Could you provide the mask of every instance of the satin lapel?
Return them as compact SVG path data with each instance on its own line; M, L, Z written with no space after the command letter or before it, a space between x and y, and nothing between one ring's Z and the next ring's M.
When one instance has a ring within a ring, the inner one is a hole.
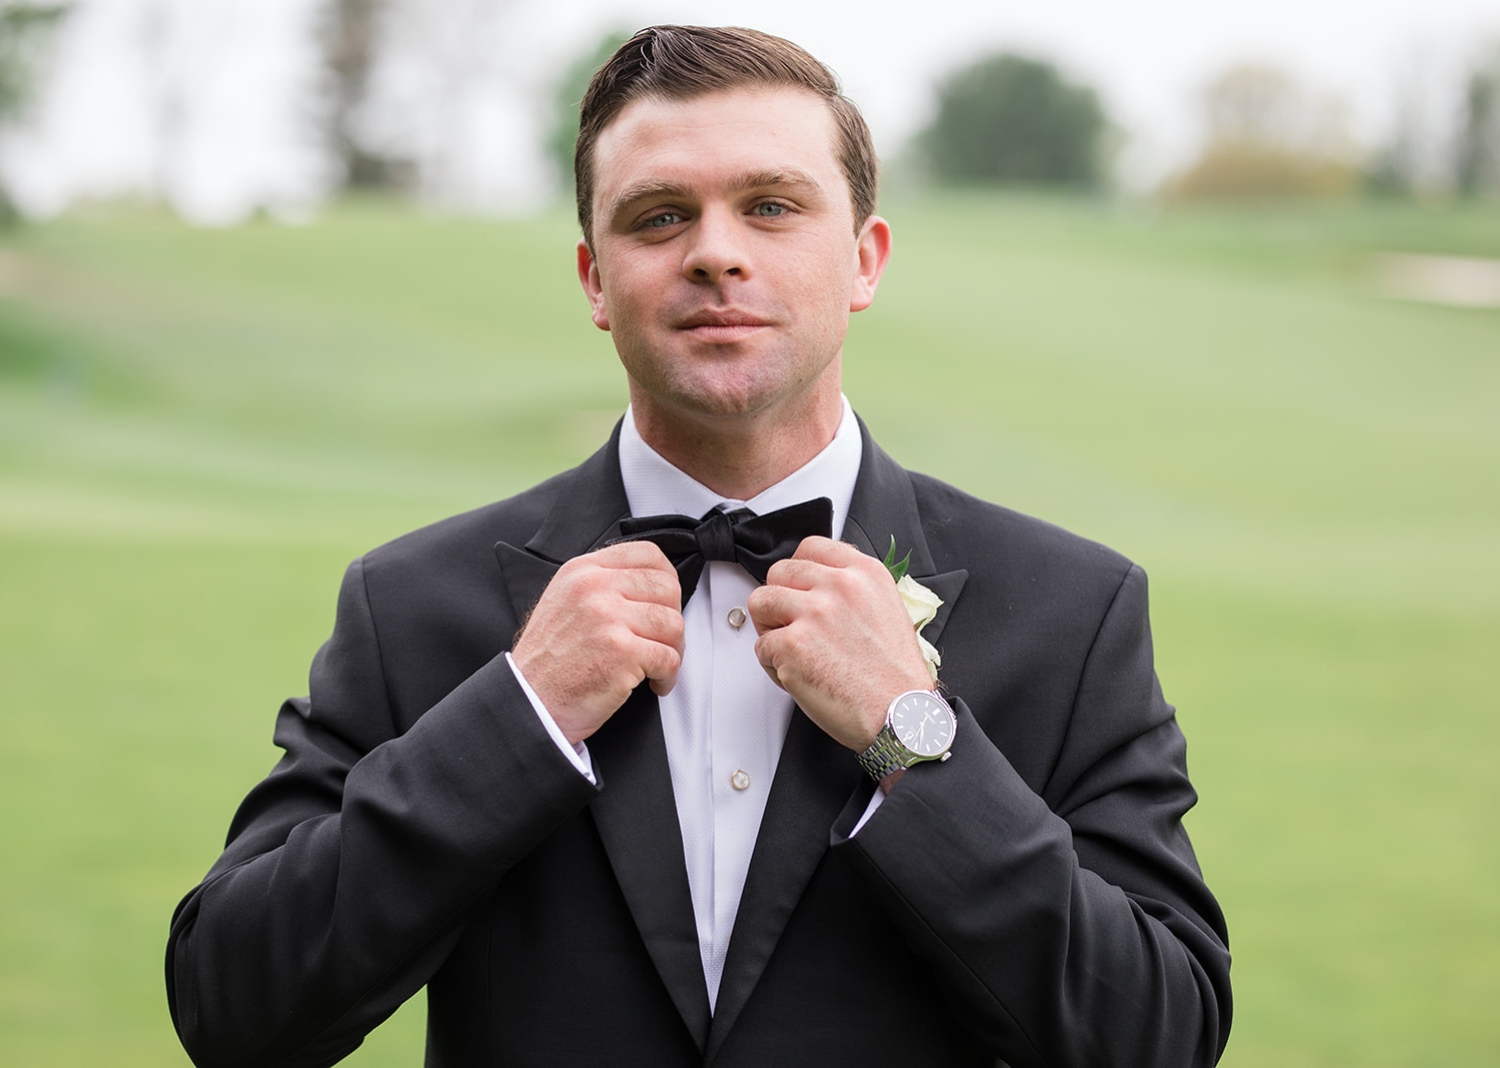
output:
M619 471L618 423L608 443L580 466L555 477L554 503L533 536L523 548L499 541L493 549L518 620L524 621L561 563L599 546L616 532L618 520L628 514L629 508Z
M932 563L925 553L925 542L923 542L925 567L918 567L916 551L912 555L912 563L908 572L914 580L932 590L942 602L933 618L921 631L922 637L937 647L947 621L968 577L966 568L935 574L931 572ZM885 559L885 550L876 553L873 540L851 514L846 523L843 539L867 553ZM897 537L898 546L906 544ZM886 544L888 549L890 536L886 535ZM898 550L898 557L905 554Z
M556 477L557 490L552 508L525 547L530 552L559 563L600 546L617 532L614 524L629 514L629 505L620 474L619 453L620 424L617 423L608 442L580 466Z
M831 827L856 790L870 790L852 754L831 739L799 710L793 715L752 857L726 960L708 1041L707 1056L710 1061L719 1051L763 972L807 884L829 846ZM864 455L842 538L882 559L894 536L899 557L911 550L910 573L945 601L937 616L921 633L935 642L968 576L963 569L936 575L908 474L872 442L861 421Z
M656 697L643 685L587 743L601 789L590 809L617 880L648 952L700 1050L708 1039L709 1009L682 844ZM558 476L554 505L525 547L496 543L495 554L519 620L528 614L563 561L596 548L616 533L618 520L630 512L618 469L618 425L608 444L578 468Z
M909 474L874 443L861 420L860 427L863 439L863 460L842 538L865 552L884 560L894 538L898 560L910 552L909 575L932 590L943 602L934 618L920 633L936 646L968 576L968 572L962 569L939 573L927 545L923 522L942 522L942 517L924 517L918 510Z
M587 743L602 787L590 808L618 882L649 953L678 1010L701 1050L709 1034L709 1006L682 843L657 699L644 684Z

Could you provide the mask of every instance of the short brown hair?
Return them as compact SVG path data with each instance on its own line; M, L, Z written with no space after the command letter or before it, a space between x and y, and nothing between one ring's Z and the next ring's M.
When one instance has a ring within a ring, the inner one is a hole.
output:
M593 247L592 207L594 150L598 137L629 103L646 96L679 101L710 93L749 87L790 87L812 92L828 104L837 128L839 160L850 189L856 231L875 210L878 181L878 164L869 130L856 105L842 94L836 77L826 66L791 41L746 28L660 25L639 30L595 73L582 100L574 163L578 218L585 240Z

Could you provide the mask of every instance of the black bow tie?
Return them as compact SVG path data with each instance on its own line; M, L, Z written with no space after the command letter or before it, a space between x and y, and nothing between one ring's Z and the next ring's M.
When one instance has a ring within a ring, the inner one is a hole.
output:
M804 537L816 535L832 537L832 501L827 498L817 498L758 516L744 508L727 513L715 508L697 520L685 515L663 515L627 518L620 522L621 535L610 544L647 539L660 547L678 572L684 607L696 587L707 560L736 562L759 581L763 583L772 564L793 554Z

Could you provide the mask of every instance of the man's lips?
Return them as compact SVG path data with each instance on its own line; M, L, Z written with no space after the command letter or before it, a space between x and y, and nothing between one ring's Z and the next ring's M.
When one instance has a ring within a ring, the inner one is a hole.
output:
M767 321L750 313L730 310L724 311L704 310L692 314L679 321L676 328L689 333L700 340L712 342L728 342L740 340L771 324Z

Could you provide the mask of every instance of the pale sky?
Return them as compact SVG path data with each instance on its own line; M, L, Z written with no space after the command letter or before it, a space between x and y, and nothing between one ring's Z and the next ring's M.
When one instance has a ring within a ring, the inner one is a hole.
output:
M668 21L750 25L796 40L836 70L870 122L881 154L891 156L931 113L934 82L965 61L999 48L1043 54L1098 90L1128 139L1120 162L1128 180L1144 185L1190 157L1197 132L1195 94L1208 78L1233 62L1256 61L1283 66L1316 91L1337 94L1347 103L1355 136L1372 145L1386 133L1402 85L1437 113L1456 108L1460 71L1482 47L1500 48L1500 4L1495 0L1274 0L1230 4L1183 0L1047 0L1039 3L867 0L857 4L764 0L753 7L705 0L584 0L547 4L529 0L424 0L409 31L432 36L428 47L480 56L461 81L417 69L393 74L388 93L406 107L404 135L425 158L441 158L450 179L441 194L449 201L494 210L524 207L546 196L548 171L534 148L545 113L539 99L564 66L606 30ZM207 222L232 221L257 202L295 216L317 202L328 176L305 128L316 79L316 56L306 31L319 0L81 0L62 46L58 74L32 129L5 142L6 168L23 203L41 212L59 210L78 197L163 187L183 213ZM467 23L482 28L480 48L471 47L475 31L443 32L486 9L503 10L500 18Z

